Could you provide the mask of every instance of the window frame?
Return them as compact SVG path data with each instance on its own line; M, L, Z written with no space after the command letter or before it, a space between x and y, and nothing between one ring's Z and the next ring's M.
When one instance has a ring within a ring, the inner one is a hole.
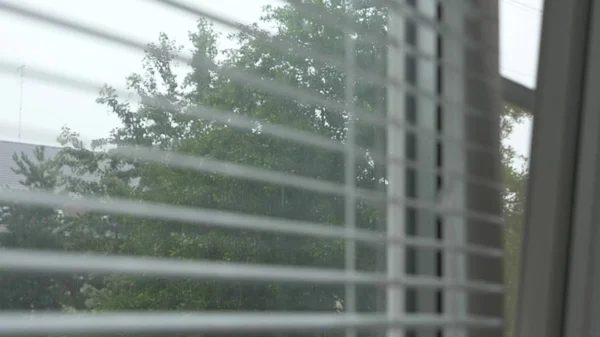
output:
M585 250L582 234L592 223L585 211L592 201L592 182L584 179L595 174L593 158L583 155L590 153L598 144L590 143L591 133L597 133L597 125L588 119L595 118L583 99L593 95L583 95L591 89L586 80L600 75L589 74L590 64L597 63L599 59L589 58L590 26L594 18L600 18L593 10L592 4L596 3L594 11L598 12L598 0L546 0L544 5L537 84L535 94L534 115L531 150L530 173L522 247L517 315L516 320L516 336L533 336L556 337L565 335L572 336L586 336L580 333L573 334L585 313L581 304L590 294L586 289L567 289L583 279L582 268L587 261L572 261L576 256L569 253L579 251L578 256ZM596 32L593 40L599 40Z
M563 334L567 336L596 336L600 330L597 317L600 312L600 298L598 293L600 278L600 245L595 244L600 240L600 232L597 225L600 217L597 207L600 203L600 182L598 174L600 170L600 113L600 97L598 93L600 89L600 34L600 1L592 0L591 5L588 33L588 44L586 48L587 59L585 71L582 105L577 164L577 170L575 178L574 212L570 238L570 247L568 258L568 276L567 274Z

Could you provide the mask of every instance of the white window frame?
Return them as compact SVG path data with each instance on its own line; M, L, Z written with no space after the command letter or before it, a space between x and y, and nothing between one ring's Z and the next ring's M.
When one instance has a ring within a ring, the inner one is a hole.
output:
M597 221L599 196L598 175L600 165L598 161L600 117L600 0L546 0L544 6L537 86L535 93L533 132L526 216L522 248L516 332L517 337L595 336L600 332L598 324L598 282L599 262Z

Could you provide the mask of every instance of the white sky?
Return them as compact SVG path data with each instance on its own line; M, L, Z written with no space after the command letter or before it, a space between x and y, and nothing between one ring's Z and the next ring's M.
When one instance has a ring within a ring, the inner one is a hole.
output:
M72 129L81 133L84 139L92 139L106 136L117 123L116 118L108 115L106 108L95 103L97 92L84 92L33 80L27 78L27 67L39 68L101 83L108 83L117 87L124 87L124 77L140 69L142 53L133 51L44 25L39 24L8 14L0 13L0 61L26 65L22 105L22 141L37 143L53 143L61 127L66 124ZM156 42L159 33L164 32L179 43L188 43L187 33L195 27L197 17L170 10L146 0L12 0L8 2L50 12L146 42ZM542 0L501 0L501 70L503 75L531 87L535 87L535 78L541 17ZM20 84L19 72L15 69L14 73L0 73L0 139L17 140ZM230 17L238 22L247 23L255 22L260 17L262 5L277 4L277 0L195 0L196 6ZM530 122L518 127L510 141L523 154L529 153ZM221 46L229 46L226 41L221 41ZM232 32L217 26L221 31Z

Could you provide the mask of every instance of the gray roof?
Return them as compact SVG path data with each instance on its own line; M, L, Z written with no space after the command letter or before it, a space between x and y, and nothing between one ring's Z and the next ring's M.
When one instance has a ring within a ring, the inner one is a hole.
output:
M30 160L36 162L34 154L34 150L36 147L41 145L16 142L12 141L6 141L0 140L0 187L4 188L7 187L11 189L24 189L24 187L19 181L23 179L23 177L14 173L11 168L16 168L16 164L13 159L13 154L17 153L18 154L23 153L28 156ZM45 147L45 154L48 159L55 155L60 151L61 147L49 146L44 145Z

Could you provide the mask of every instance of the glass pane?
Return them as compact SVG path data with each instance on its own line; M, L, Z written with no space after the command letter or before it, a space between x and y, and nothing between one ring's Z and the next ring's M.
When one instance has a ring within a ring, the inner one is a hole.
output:
M189 2L194 7L249 26L235 30L151 1L14 0L10 3L94 26L141 43L138 51L31 21L0 10L1 64L14 64L0 76L4 112L0 121L0 185L15 189L66 193L47 197L34 206L22 198L19 203L0 203L0 247L171 259L245 265L284 265L289 268L330 269L341 281L287 282L263 281L258 284L188 277L172 278L115 276L107 277L82 272L67 276L30 273L1 273L0 284L14 291L1 293L0 309L85 311L98 310L248 311L375 312L385 310L385 286L358 282L347 296L345 268L385 277L385 123L370 125L355 123L352 152L348 149L350 111L360 109L380 121L385 115L385 86L363 77L380 78L385 70L385 44L369 42L359 33L355 35L337 27L343 14L378 41L385 41L386 10L373 0L350 12L338 1L313 2L312 18L306 18L291 5L276 1L237 0ZM129 205L118 214L70 203L73 196L93 196L111 206ZM153 160L105 155L110 150L128 148L154 151ZM281 86L271 90L230 79L233 71L243 72L262 84L277 81ZM353 245L347 243L344 225L351 222L370 237ZM304 56L287 47L273 47L284 42L342 62L316 62L317 57ZM34 79L34 69L73 78L69 84ZM366 191L367 197L346 197L345 185ZM212 67L185 65L174 55L183 55ZM367 69L350 78L344 62ZM124 200L155 203L143 212ZM312 99L301 99L297 92L309 92ZM291 95L272 92L291 87ZM353 61L344 60L351 44ZM359 153L350 165L347 153ZM325 13L339 21L326 21ZM340 336L337 332L319 336Z
M506 263L505 273L507 289L506 304L507 325L506 336L513 336L515 309L518 284L519 259L524 212L525 195L528 176L528 162L531 138L532 116L531 111L525 111L519 107L506 104L504 108L504 115L502 119L502 130L504 169L505 174L504 181L506 187L505 206L506 231L505 235ZM501 71L502 75L531 89L535 89L543 4L543 0L501 0L500 5L501 61Z
M314 60L286 49L277 51L262 40L218 24L210 27L196 15L166 8L150 1L10 0L15 4L89 24L148 45L146 53L118 46L0 12L1 62L15 66L0 77L5 112L0 117L0 162L18 168L2 167L0 184L18 188L66 189L71 197L89 193L107 202L114 198L150 201L173 206L242 213L248 217L237 222L266 226L263 217L275 217L292 225L323 225L330 238L310 238L208 226L218 215L208 212L194 215L205 226L191 226L188 212L149 207L147 213L107 215L62 201L44 199L55 207L28 207L28 201L0 208L0 243L3 247L179 259L200 259L245 265L255 263L342 270L350 264L363 273L385 273L386 265L384 250L385 206L366 199L354 200L350 213L346 196L314 192L350 183L379 197L386 194L385 165L386 125L357 125L354 135L359 153L351 170L347 170L345 150L315 149L317 143L348 145L348 111L362 109L377 121L386 111L385 88L357 71L354 88L348 91L347 74L332 64L320 65ZM1 309L85 311L136 310L275 310L337 312L349 311L351 301L357 312L384 312L387 293L382 285L358 284L350 301L343 285L224 283L191 279L165 280L157 277L141 280L120 275L105 278L87 273L60 275L9 273L0 276L0 284L17 285L0 300ZM356 22L360 32L349 39L334 19L346 11L340 0L314 1L313 21L275 0L190 1L194 6L244 24L257 23L257 27L331 57L363 67L377 78L385 72L386 48L365 38L364 30L384 41L387 18L379 0L356 1L364 5L349 22ZM87 150L107 143L114 148L127 146L152 148L218 160L279 172L268 176L274 183L251 181L178 166L184 159L158 163L141 160L115 160L115 165L106 165L104 154ZM518 233L522 202L518 197L527 172L519 169L527 154L517 136L526 137L527 114L507 106L504 126L507 184L517 197L508 194L507 218L515 219L512 228ZM318 107L227 80L221 73L232 69L247 70L260 78L278 80L333 100L343 108ZM171 104L177 104L180 113L204 106L247 119L242 131L230 126L231 120L197 122L173 114ZM349 218L372 237L368 243L353 247L331 233L339 233ZM309 133L310 146L280 139L299 134L278 132L279 139L266 132L272 123ZM70 87L32 79L33 68L75 78ZM430 239L439 237L437 225L423 216L415 218L413 232ZM218 64L212 71L182 65L172 56L179 53ZM413 73L415 84L432 79L437 69L431 64ZM424 300L406 301L435 312L441 311L437 295ZM426 109L430 116L428 130L436 127L433 102L407 111L407 115ZM435 279L443 271L430 265L412 272ZM302 182L321 180L319 185L275 180L282 174L302 176ZM430 186L412 186L427 191L431 203L435 202L433 173L428 178ZM343 59L346 46L352 44L357 58L353 62ZM420 142L412 160L420 159L430 151ZM432 52L438 47L433 31L425 34ZM60 143L72 147L61 151L57 146L36 151L35 145L56 145ZM140 101L140 97L167 101L158 107ZM507 236L507 246L517 248L518 234ZM412 261L438 259L430 250ZM136 204L122 203L122 213L132 212ZM124 88L132 96L117 94L110 88ZM511 253L508 264L512 267L518 253ZM440 158L430 155L430 167ZM434 83L427 84L432 92L438 89ZM354 251L354 258L348 258L346 251ZM415 226L428 221L429 228ZM431 18L439 16L432 6ZM436 148L431 138L428 148Z

